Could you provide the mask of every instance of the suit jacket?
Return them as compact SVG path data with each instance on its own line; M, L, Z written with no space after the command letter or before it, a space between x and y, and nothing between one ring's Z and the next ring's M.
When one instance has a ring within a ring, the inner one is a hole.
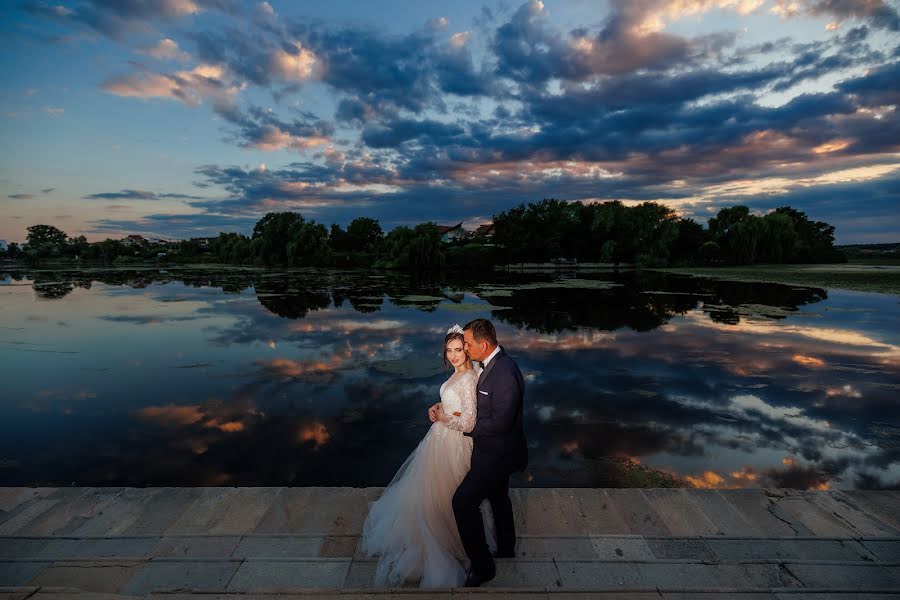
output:
M528 462L527 445L524 432L523 412L524 408L524 379L516 363L501 346L499 353L488 364L480 375L476 390L477 400L477 411L475 424L470 434L473 438L473 461L477 460L495 462L509 473L525 470Z

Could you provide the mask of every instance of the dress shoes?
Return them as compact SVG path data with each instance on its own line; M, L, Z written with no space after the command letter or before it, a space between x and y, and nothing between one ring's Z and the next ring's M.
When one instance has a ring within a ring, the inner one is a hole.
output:
M463 587L478 587L487 582L495 578L496 574L496 569L492 568L491 572L485 575L479 574L474 571L469 571Z

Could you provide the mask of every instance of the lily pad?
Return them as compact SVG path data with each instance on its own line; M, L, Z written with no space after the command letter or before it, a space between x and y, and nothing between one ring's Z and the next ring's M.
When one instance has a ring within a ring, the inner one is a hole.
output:
M544 282L537 282L512 286L507 286L507 289L516 290L557 289L581 289L602 290L611 289L617 287L623 287L623 284L602 280L578 279L561 279L557 280Z
M513 295L513 291L509 289L482 289L477 292L477 295L483 297L510 297Z
M413 303L439 302L444 300L444 298L435 296L423 295L409 295L396 299L399 301Z
M444 303L439 306L440 309L456 312L468 313L483 312L498 310L507 310L512 307L499 306L495 306L488 304L462 303Z

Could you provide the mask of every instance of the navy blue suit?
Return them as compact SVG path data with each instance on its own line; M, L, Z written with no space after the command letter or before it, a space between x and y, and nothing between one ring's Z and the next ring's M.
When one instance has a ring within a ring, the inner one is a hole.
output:
M510 473L526 469L528 457L523 422L524 379L516 363L502 348L486 366L479 379L477 387L477 411L475 425L470 434L474 443L470 470L459 486L453 498L453 509L463 545L475 573L486 575L494 572L494 564L485 538L480 506L485 498L490 502L495 522L499 555L513 556L516 539L512 507L508 492Z

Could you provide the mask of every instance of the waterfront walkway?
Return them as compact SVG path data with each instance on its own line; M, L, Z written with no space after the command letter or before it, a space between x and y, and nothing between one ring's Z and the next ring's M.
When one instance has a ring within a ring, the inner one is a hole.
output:
M512 489L518 536L517 559L498 560L498 577L486 587L475 590L373 590L374 561L359 555L357 545L369 502L379 497L379 488L72 488L0 488L0 599L151 598L167 600L285 598L439 598L464 597L483 600L509 595L513 600L606 598L659 599L863 599L900 597L900 491L703 490L699 489Z

